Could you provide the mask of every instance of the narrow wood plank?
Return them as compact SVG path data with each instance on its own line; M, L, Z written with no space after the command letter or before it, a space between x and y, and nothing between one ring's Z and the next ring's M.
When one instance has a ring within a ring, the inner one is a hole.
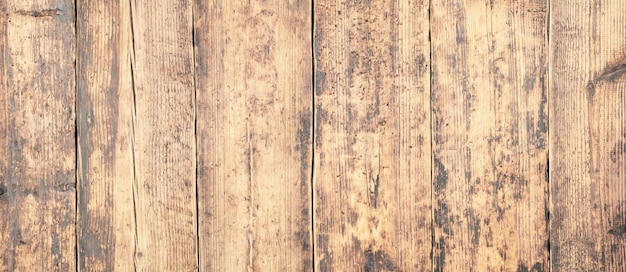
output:
M547 2L542 0L499 1L433 1L431 26L433 61L432 89L434 222L434 271L548 271L547 190L547 100L546 96L547 24Z
M2 143L0 149L0 208L2 212L0 227L0 271L72 271L76 269L75 254L75 201L76 197L75 152L75 49L74 6L71 0L26 1L22 0L2 1L0 5L1 12L2 78L0 124Z
M316 271L431 271L431 193L430 178L431 164L430 131L429 30L428 1L345 1L315 0L315 111L314 216Z
M94 1L78 0L77 5L77 60L78 100L77 106L78 152L78 212L77 233L79 270L84 271L134 271L135 229L133 202L133 179L134 175L133 160L133 98L131 64L131 54L130 1Z
M311 52L311 1L232 1L196 0L194 9L196 47L198 120L197 124L200 263L204 271L312 271L311 218L311 171L312 81Z
M552 204L551 249L553 271L624 271L626 264L626 75L626 2L619 0L569 1L551 1L550 121L550 172Z
M132 62L134 106L133 130L132 144L135 176L133 188L133 197L136 225L136 247L134 259L137 270L162 271L194 271L198 269L197 243L196 188L195 100L194 76L193 37L192 31L193 25L192 3L185 0L162 1L156 2L148 0L132 0L131 5L132 36L134 53Z

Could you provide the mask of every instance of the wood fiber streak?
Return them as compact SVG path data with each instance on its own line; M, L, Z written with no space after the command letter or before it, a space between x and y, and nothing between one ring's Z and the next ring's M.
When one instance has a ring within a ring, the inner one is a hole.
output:
M626 266L626 71L626 2L619 0L563 1L551 1L550 115L551 119L550 136L550 164L552 214L551 237L551 258L553 271L623 271Z
M136 245L134 260L137 270L158 271L198 271L196 205L196 154L195 131L195 106L192 2L185 0L161 1L131 0L132 41L134 51L132 65L134 104L135 115L133 119L133 149L135 181L133 187L133 200L136 218Z
M312 271L311 204L312 106L311 25L311 1L212 1L196 0L194 8L198 119L197 127L200 264L204 271Z
M315 0L314 42L315 66L315 119L314 204L315 269L321 271L431 271L431 176L430 121L429 46L428 1L345 1Z
M547 186L547 100L546 96L547 40L547 2L542 0L500 1L455 1L432 1L431 13L432 59L433 184L434 194L434 271L548 271Z
M0 271L72 271L76 269L75 254L75 202L76 196L75 151L75 47L74 8L73 1L65 0L34 1L18 0L1 0L0 5L0 40L2 73L0 95L0 191Z
M78 148L78 214L77 218L78 266L81 271L134 271L135 227L135 216L133 206L133 180L134 175L133 158L133 96L131 66L131 54L130 1L99 1L77 0L77 64L78 96L77 110Z

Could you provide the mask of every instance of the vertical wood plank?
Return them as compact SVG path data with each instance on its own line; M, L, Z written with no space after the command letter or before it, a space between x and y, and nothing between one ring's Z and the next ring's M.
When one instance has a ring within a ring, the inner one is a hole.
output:
M497 1L432 1L431 15L433 86L432 90L434 218L434 271L548 271L547 190L547 101L546 97L547 23L547 2L543 0Z
M551 249L552 271L623 271L626 264L626 75L626 4L621 0L591 1L551 1L550 120L550 170L552 205Z
M312 271L311 218L311 153L312 99L311 34L311 1L240 1L195 0L195 21L198 121L198 180L200 259L202 269L208 271Z
M315 0L314 48L315 56L315 111L314 216L316 270L323 271L431 271L431 191L430 180L431 162L430 135L429 26L428 1L347 1Z
M185 0L164 1L134 0L131 3L132 38L134 51L132 65L134 106L133 131L132 143L135 173L133 189L133 200L136 218L136 239L135 262L137 270L163 271L186 271L197 270L196 174L195 106L192 3Z
M77 0L77 64L78 96L77 110L78 148L78 214L77 218L78 266L81 271L134 271L135 229L135 211L133 207L133 182L134 178L133 155L133 96L131 66L131 54L130 1L119 0L113 1L95 1Z
M0 228L0 271L71 271L76 269L75 254L75 200L76 196L75 151L75 47L74 8L73 1L67 0L37 1L12 0L0 1L2 29L2 77L0 125L2 138L0 164L0 206L2 213Z

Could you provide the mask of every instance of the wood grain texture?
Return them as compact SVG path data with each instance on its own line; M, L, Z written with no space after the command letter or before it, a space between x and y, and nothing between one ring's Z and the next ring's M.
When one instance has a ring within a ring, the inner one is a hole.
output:
M551 240L552 271L623 271L626 266L626 48L626 4L621 0L591 1L551 1L550 117L550 168L552 213Z
M434 271L548 271L547 188L547 100L546 96L547 24L547 2L542 0L505 1L433 1L431 10L432 60L433 75L432 83L434 222Z
M428 1L349 1L343 2L320 0L315 2L314 50L315 54L315 108L314 217L316 271L431 271L431 215L429 91Z
M76 196L75 159L75 67L74 6L72 1L66 0L38 1L4 0L0 2L1 15L2 79L0 115L1 138L0 151L0 207L2 215L0 226L0 271L70 271L76 269L75 254L75 200Z
M78 101L77 105L78 155L78 213L77 218L78 266L81 271L134 271L135 229L135 211L133 207L133 181L134 177L133 156L133 96L131 66L132 40L130 22L130 1L96 1L78 0L77 5L77 59Z
M197 126L198 144L198 180L200 256L201 268L206 271L312 271L311 218L311 131L312 121L311 10L311 1L210 1L196 0L195 5L195 20L198 120Z
M193 271L198 270L196 206L196 162L194 65L192 31L193 25L192 2L184 0L165 1L131 0L131 9L133 52L132 67L134 107L132 147L135 172L133 190L133 201L136 218L136 246L134 260L137 270L162 271Z

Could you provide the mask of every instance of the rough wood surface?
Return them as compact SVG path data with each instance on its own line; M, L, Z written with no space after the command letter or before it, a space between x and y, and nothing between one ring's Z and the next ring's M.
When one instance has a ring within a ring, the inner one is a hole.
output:
M198 159L198 187L200 258L201 268L206 271L312 271L311 218L311 130L312 122L311 1L197 1L195 3L195 23L198 119L197 127Z
M431 267L431 208L430 163L429 81L428 1L357 1L341 2L320 0L315 2L314 50L315 54L315 130L314 192L315 268L320 271L429 271Z
M130 23L130 1L94 1L78 0L77 5L77 59L78 101L77 105L78 191L77 239L78 247L78 266L81 271L134 271L135 229L135 211L133 207L133 179L134 175L133 158L133 96L131 66L132 41Z
M197 255L196 176L195 109L194 64L192 35L193 27L192 2L184 0L164 1L132 0L131 4L132 54L133 103L132 144L134 167L133 201L136 227L134 260L137 270L162 271L197 271L198 259Z
M546 97L547 39L547 2L542 0L504 1L433 1L431 10L433 87L432 91L434 223L434 271L548 271L547 190L547 101Z
M75 70L74 63L75 49L74 8L73 1L65 0L39 1L1 0L0 5L1 13L0 26L2 55L1 59L2 71L0 95L0 134L2 142L0 148L0 271L72 271L76 269L75 254L75 201L76 197L74 124L75 86Z
M550 169L552 205L551 251L553 271L623 271L626 267L626 62L626 6L622 0L569 1L551 1L550 114Z

